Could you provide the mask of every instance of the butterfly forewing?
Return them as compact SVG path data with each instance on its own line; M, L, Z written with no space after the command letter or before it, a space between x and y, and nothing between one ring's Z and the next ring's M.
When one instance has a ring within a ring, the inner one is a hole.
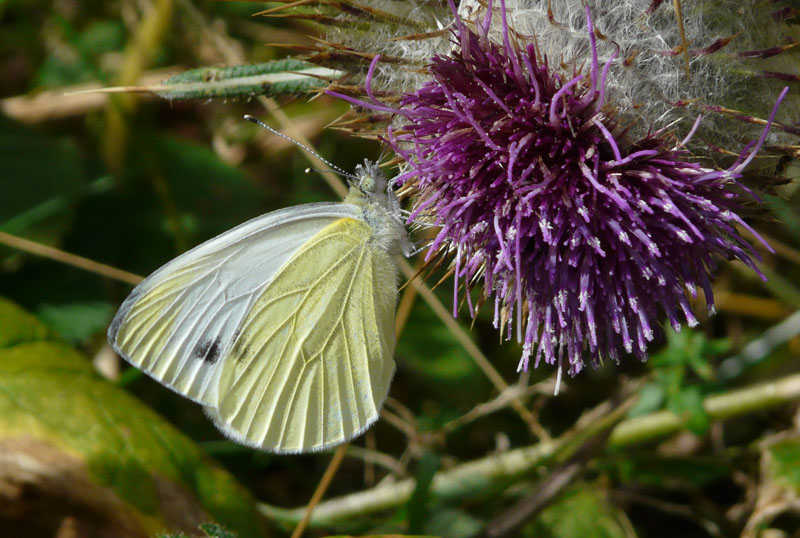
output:
M361 219L343 218L328 225L297 250L283 269L278 271L255 302L241 325L234 344L221 362L218 406L208 410L222 430L239 442L279 452L298 452L323 449L341 443L363 432L378 416L394 372L394 334L393 325L396 295L395 266L390 256L372 241L373 229Z
M358 209L349 204L310 204L271 213L255 219L212 239L168 263L137 286L121 307L109 329L109 339L116 350L130 362L177 392L207 405L216 405L218 397L218 377L220 360L229 352L239 327L258 298L274 276L305 243L333 221L358 214Z

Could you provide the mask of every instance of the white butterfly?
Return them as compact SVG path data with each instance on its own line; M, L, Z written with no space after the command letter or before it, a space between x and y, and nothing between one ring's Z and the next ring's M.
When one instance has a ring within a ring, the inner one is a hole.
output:
M222 432L239 443L278 453L295 453L324 450L360 435L377 419L395 370L393 358L397 276L393 255L411 251L397 201L377 165L367 162L357 167L348 196L343 202L307 204L276 211L251 220L204 243L163 266L138 285L120 307L107 333L111 344L122 357L168 387L206 407L207 413Z

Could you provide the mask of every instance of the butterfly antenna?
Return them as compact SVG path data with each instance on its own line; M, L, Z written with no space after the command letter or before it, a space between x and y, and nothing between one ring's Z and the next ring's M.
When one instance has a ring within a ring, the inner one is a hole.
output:
M253 116L249 115L244 115L244 119L260 126L268 130L274 134L287 140L318 158L336 172L346 177L352 177L352 175L336 165L324 158L318 153L306 145L284 134L269 126Z

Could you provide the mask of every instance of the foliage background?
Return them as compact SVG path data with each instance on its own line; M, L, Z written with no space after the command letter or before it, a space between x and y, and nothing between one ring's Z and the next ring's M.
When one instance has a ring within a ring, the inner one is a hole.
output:
M349 450L325 497L337 497L406 477L418 478L414 495L387 510L357 516L310 531L314 534L402 532L467 537L513 516L506 511L544 491L556 476L570 479L533 510L517 532L527 536L729 536L740 535L798 536L800 472L796 395L737 411L726 422L715 421L703 398L759 383L794 379L800 347L800 322L790 317L800 306L800 212L793 162L762 162L766 173L789 176L790 181L765 198L770 212L755 223L777 248L775 255L763 251L766 284L737 263L723 265L716 284L719 315L658 345L647 365L630 359L566 380L559 397L552 397L553 370L543 367L520 380L516 393L529 413L527 422L497 391L463 345L424 302L409 294L400 308L407 318L396 354L398 368L385 418ZM189 247L261 213L294 204L337 199L318 175L303 173L308 164L296 147L241 119L244 113L271 118L259 100L170 102L147 96L68 93L84 89L159 80L191 67L265 61L285 57L286 50L265 43L310 44L315 28L297 20L251 17L267 4L249 2L0 0L0 230L134 273L145 275ZM111 380L91 379L102 385L94 404L127 409L101 427L125 433L147 413L124 398L135 397L189 438L164 444L179 482L210 517L223 520L186 469L188 452L197 466L217 469L204 452L234 476L254 498L275 508L306 505L331 458L330 454L277 457L228 443L204 417L200 408L117 361L108 351L104 329L131 286L56 261L0 246L0 295L33 314L36 335L20 336L23 313L10 305L1 319L4 355L0 355L0 402L11 402L0 417L4 456L0 461L1 484L20 483L10 463L18 438L43 440L89 464L90 480L119 491L147 474L172 476L146 455L152 438L126 434L121 446L100 434L85 448L70 446L64 421L77 421L75 436L99 430L95 415L75 399L80 386L69 374L49 380L49 372L72 369L91 376L92 362ZM324 127L349 109L343 103L324 97L281 99L279 108L322 155L346 169L382 153L379 145ZM572 440L519 476L494 480L445 499L429 487L435 472L552 439ZM677 417L678 431L666 437L650 432L635 444L619 443L575 453L583 432L631 394L641 396L625 413L649 420L663 408ZM56 536L82 521L55 492L32 510L23 497L6 496L7 508L0 508L0 530L29 531L31 536ZM518 347L499 341L486 312L473 326L470 337L508 384L517 385ZM124 496L148 532L168 528L170 519L144 501ZM297 517L268 507L264 524L272 535L287 534ZM787 320L789 333L759 353L746 345L764 341L765 330ZM247 537L259 524L248 507L226 522ZM124 475L119 445L130 451L141 466ZM50 417L50 430L18 419L30 415ZM435 291L444 305L452 304L448 281ZM100 458L114 478L103 481L93 465ZM58 514L49 525L33 523L41 512ZM57 347L52 364L39 346L43 342ZM256 507L243 489L238 501ZM41 371L19 382L19 371ZM572 461L579 470L564 475ZM145 489L134 495L157 495Z

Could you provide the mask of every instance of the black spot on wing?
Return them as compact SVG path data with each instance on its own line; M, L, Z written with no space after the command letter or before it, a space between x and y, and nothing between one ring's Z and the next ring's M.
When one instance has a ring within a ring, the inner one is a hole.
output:
M220 342L218 337L214 341L208 340L203 341L196 346L193 353L196 357L213 365L219 358L220 352Z
M233 338L234 344L231 351L234 361L239 362L245 361L246 358L249 352L249 347L246 342L247 338L240 338L241 331L241 327L236 329Z

